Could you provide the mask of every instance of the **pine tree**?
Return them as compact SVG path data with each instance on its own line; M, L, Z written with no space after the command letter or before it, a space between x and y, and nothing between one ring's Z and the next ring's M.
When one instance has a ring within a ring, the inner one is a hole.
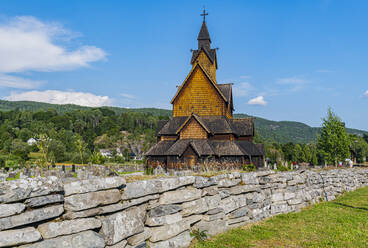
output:
M338 161L342 161L350 157L349 144L349 137L344 124L338 116L329 108L327 115L323 120L323 124L321 130L321 132L318 138L318 147L323 155L325 162L329 164L334 164L337 166Z

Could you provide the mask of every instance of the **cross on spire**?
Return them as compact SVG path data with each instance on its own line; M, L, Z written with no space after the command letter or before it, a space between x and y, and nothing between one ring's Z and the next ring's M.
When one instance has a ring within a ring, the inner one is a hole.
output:
M206 14L205 6L203 9L203 13L199 15L202 16L203 16L203 22L205 22L205 18L207 14L208 15L208 11Z

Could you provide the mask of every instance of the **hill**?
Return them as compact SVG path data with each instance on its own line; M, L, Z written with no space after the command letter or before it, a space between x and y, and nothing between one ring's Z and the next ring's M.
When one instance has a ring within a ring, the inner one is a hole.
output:
M275 121L269 120L259 117L254 117L256 129L257 131L263 139L283 143L291 142L296 143L307 143L315 141L315 140L320 128L312 127L300 122L288 121ZM87 107L70 104L63 105L26 101L18 101L14 102L10 101L0 100L0 111L8 111L17 109L22 110L26 110L34 112L36 111L53 109L59 113L63 113L76 110L85 110L91 107ZM103 107L114 111L118 114L129 112L135 112L151 114L157 116L171 116L171 111L169 110L153 108L137 108L137 109L113 107ZM368 132L361 130L347 128L348 132L354 134L362 135ZM239 118L249 117L247 114L235 114L234 117Z

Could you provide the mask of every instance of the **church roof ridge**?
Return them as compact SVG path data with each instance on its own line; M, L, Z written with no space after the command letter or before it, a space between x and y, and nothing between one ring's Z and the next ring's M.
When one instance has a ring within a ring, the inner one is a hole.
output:
M178 89L178 90L175 95L171 101L171 104L173 104L175 100L181 91L184 87L186 83L190 77L193 73L195 69L199 66L207 78L214 87L221 97L223 98L225 102L228 102L228 99L224 96L222 92L217 85L217 83L213 81L213 80L208 74L202 65L198 62L196 62L196 63L192 68L186 78L182 84Z

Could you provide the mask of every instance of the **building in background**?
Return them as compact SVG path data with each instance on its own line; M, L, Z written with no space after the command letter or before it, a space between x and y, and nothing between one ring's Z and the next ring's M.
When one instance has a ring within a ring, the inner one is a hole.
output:
M159 121L157 133L158 141L146 154L148 168L160 166L165 169L193 169L198 170L202 166L214 167L214 169L222 169L239 168L245 164L253 164L259 167L263 166L264 148L262 144L254 144L254 118L233 119L233 113L234 107L232 89L232 84L218 84L216 78L216 71L218 67L216 48L211 48L211 41L205 19L206 14L204 10L203 15L203 22L198 37L198 49L192 51L191 63L192 67L188 75L177 91L171 102L173 106L173 115L169 121Z

